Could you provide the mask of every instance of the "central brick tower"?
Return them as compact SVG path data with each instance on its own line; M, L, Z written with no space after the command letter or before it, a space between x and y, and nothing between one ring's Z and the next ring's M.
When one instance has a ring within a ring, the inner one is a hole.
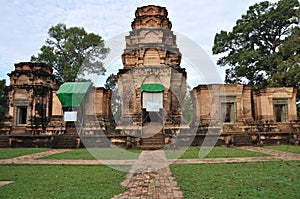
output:
M182 111L181 107L186 91L186 73L185 69L180 67L181 58L181 54L176 44L176 37L171 30L172 25L168 17L167 8L151 5L138 8L135 13L135 18L132 24L132 30L126 38L126 47L122 56L122 60L124 68L119 70L118 77L118 89L122 104L122 111L120 124L123 133L131 133L125 130L129 126L139 130L134 132L144 134L142 137L149 136L150 130L154 134L166 134L167 129L179 127L182 122Z

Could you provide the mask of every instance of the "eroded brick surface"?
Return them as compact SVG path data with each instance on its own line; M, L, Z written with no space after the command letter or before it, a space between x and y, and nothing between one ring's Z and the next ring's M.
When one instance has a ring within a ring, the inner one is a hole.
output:
M127 191L121 194L114 197L114 199L133 198L183 198L182 193L170 170L169 167L167 167L156 171L139 173L133 174L133 175L127 187L128 189Z

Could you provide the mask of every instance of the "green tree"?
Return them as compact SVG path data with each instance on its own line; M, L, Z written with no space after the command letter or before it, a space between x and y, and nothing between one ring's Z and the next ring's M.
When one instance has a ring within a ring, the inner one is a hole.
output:
M291 76L295 75L291 67L300 67L296 64L290 66L291 60L293 63L294 55L289 53L288 47L291 43L291 37L296 33L292 33L293 27L299 24L299 4L298 0L281 0L276 3L271 3L267 1L261 2L249 7L248 12L237 21L231 32L222 31L215 36L213 49L213 54L224 54L217 62L218 65L227 67L225 79L226 83L239 83L246 81L257 89L265 87L269 84L281 86L297 86L294 82L290 84L288 79L283 80L280 73L285 70L292 70L288 75ZM295 53L299 56L299 50ZM294 32L298 32L296 27Z
M65 24L60 24L51 27L48 32L49 36L45 43L41 48L37 56L32 56L31 61L45 62L46 63L53 67L55 75L59 83L67 82L68 81L83 80L90 73L99 75L105 72L102 61L106 56L109 51L109 49L105 47L103 39L99 35L92 33L88 33L82 28L75 27L67 28Z
M106 89L110 89L112 92L112 103L111 107L114 119L115 119L115 122L119 122L121 115L121 102L120 97L118 94L118 82L117 75L112 73L113 74L110 74L106 80L106 82L104 86Z
M6 82L3 78L3 80L0 80L0 127L2 127L5 120L6 111L7 107L7 103L6 90Z
M277 54L277 69L274 73L269 79L268 84L271 86L290 86L296 88L297 88L297 98L299 101L300 97L300 28L298 27L294 27L291 31L291 36L289 37L284 41Z

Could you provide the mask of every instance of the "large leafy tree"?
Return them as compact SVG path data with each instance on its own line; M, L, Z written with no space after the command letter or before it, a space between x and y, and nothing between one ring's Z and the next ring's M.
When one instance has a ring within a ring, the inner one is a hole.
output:
M298 87L299 89L300 83L300 28L298 27L294 27L296 28L291 29L291 34L292 33L283 43L280 47L274 62L276 63L276 71L274 71L272 77L269 78L269 85L276 86L289 86ZM300 92L298 92L298 100L300 97Z
M4 120L5 121L6 110L7 106L6 89L6 82L3 78L3 80L0 80L0 127L4 126L3 125Z
M52 27L48 30L49 37L41 48L37 56L32 56L31 61L45 62L54 68L54 73L59 83L78 80L85 79L86 75L91 73L99 75L105 72L102 61L106 56L109 51L109 49L105 47L103 39L99 35L92 33L87 33L83 28L73 27L67 28L65 24L59 24Z
M256 89L262 88L269 85L276 86L291 86L299 88L299 26L299 4L298 0L281 0L276 3L271 3L267 1L261 2L249 7L248 12L237 21L231 32L223 31L216 34L213 49L213 54L222 54L223 56L217 62L218 65L227 67L225 79L226 83L238 83L247 82Z
M278 64L277 71L269 80L269 85L274 86L291 86L297 88L297 97L296 97L298 101L297 107L298 117L300 120L300 28L298 27L294 27L296 28L293 28L291 32L292 32L291 36L287 38L287 39L279 49L278 56L277 61L278 59Z

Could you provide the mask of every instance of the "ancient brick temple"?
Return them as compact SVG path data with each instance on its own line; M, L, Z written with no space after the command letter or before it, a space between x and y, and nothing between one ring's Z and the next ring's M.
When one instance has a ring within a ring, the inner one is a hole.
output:
M213 84L211 85L200 85L194 88L191 93L193 99L194 111L194 120L193 127L197 132L198 141L196 138L194 144L198 145L202 143L204 137L213 129L212 137L214 133L219 136L218 143L221 144L247 145L258 144L299 143L300 127L297 117L296 104L296 89L290 87L272 88L267 88L254 91L250 86L238 84Z
M297 119L296 104L296 89L288 87L274 88L268 88L256 90L247 85L233 84L212 84L206 85L200 84L190 92L193 104L193 122L188 126L183 118L182 109L186 92L186 80L187 74L184 68L180 66L182 56L176 44L176 36L171 30L172 25L169 19L167 10L163 7L151 5L137 8L132 25L132 29L126 37L126 46L122 55L123 68L118 71L118 91L121 101L121 117L113 121L111 108L112 92L108 89L92 86L91 82L67 82L58 87L52 72L52 68L43 63L22 62L15 64L15 70L8 74L10 78L10 84L7 88L7 120L4 127L0 129L0 147L41 147L70 148L79 147L81 143L88 147L101 147L116 144L129 148L156 149L178 145L202 145L205 140L215 140L217 145L250 145L273 144L299 144L300 138L300 123Z
M240 125L245 122L262 121L276 123L289 123L297 120L296 103L296 93L295 89L290 87L278 88L269 88L253 91L250 86L238 84L230 84L220 85L214 84L212 85L200 85L194 88L192 92L194 103L194 118L198 118L200 123L205 124L213 123L215 124L219 123Z
M8 113L10 117L7 126L11 128L10 134L14 135L23 134L26 132L29 132L33 134L38 134L43 131L45 131L47 125L51 118L52 114L52 91L55 84L55 80L52 74L52 68L42 63L37 64L29 62L22 62L14 65L16 70L7 75L10 77L10 84L7 88L8 96Z
M111 113L110 109L111 99L111 91L100 87L94 87L88 82L65 82L58 90L53 73L52 68L43 63L21 62L14 65L16 69L7 75L10 77L10 84L7 88L7 119L4 128L0 129L0 147L48 147L69 148L78 147L80 143L79 135L93 135L95 137L103 135L103 132L107 132L111 123ZM64 117L67 111L76 111L77 121L66 121ZM57 94L63 87L73 86L71 90L63 90L64 98L69 99L66 101L60 101ZM79 90L81 97L77 104L72 104ZM86 89L83 93L78 88L84 84Z

